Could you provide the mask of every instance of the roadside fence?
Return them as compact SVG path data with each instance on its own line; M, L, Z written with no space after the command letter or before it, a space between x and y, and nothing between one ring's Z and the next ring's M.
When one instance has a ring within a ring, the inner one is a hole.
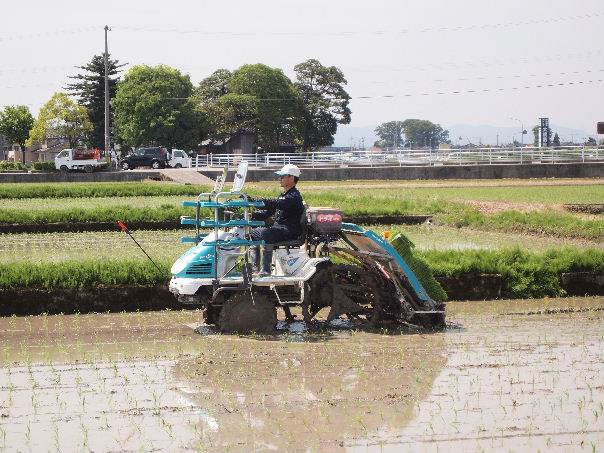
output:
M377 152L361 150L329 152L291 153L222 154L200 154L193 157L192 167L222 167L226 165L235 167L243 160L248 161L252 167L265 168L276 168L290 163L298 166L316 168L351 166L418 166L463 165L540 164L604 162L604 146L590 148L584 147L530 148L477 148L465 150L396 150Z

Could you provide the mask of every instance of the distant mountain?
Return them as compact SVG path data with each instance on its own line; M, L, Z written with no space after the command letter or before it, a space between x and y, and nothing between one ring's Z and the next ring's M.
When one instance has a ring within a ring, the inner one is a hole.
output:
M457 144L467 144L469 140L474 144L490 144L495 145L499 139L499 144L504 144L511 143L514 138L519 141L521 137L520 132L520 124L516 127L502 127L487 125L477 125L455 124L453 125L443 125L449 132L452 143ZM364 138L365 147L371 147L378 138L374 132L375 126L359 127L343 126L339 126L335 139L334 146L349 146L360 147ZM553 124L551 126L552 131L559 134L561 141L568 141L573 140L577 143L583 143L591 134L583 130L570 128ZM524 140L525 144L532 143L533 139L532 132L533 125L523 125L527 131Z

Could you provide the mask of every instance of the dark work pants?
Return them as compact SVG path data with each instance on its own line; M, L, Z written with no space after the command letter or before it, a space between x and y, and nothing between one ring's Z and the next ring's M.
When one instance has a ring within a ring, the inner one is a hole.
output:
M259 228L256 228L251 231L251 239L256 241L263 240L268 245L295 239L297 238L292 236L287 229L272 227L267 228L263 227ZM272 250L268 250L265 248L263 256L263 264L262 271L270 273L271 269L272 255ZM259 265L259 253L255 252L255 262L252 262L258 269Z

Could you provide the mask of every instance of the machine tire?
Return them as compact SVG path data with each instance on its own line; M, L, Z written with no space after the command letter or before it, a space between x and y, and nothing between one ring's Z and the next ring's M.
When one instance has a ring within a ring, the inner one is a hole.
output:
M69 172L69 168L65 165L61 165L59 170L64 173L65 173Z
M182 165L179 163L178 163L173 167L177 169L182 168Z
M216 306L209 305L203 309L202 312L203 319L205 324L210 325L219 325L219 319L221 310L220 306L216 307Z
M130 166L128 162L127 161L123 161L121 164L121 168L124 170L129 170L130 168Z
M427 329L442 330L446 328L446 313L432 313L430 314L418 314L413 317L410 322L414 324L419 325ZM437 308L439 310L445 310L444 304L440 304Z
M92 165L89 164L84 166L84 171L87 173L92 173L94 169Z
M257 291L244 290L237 292L226 301L220 313L218 321L218 326L221 332L226 333L233 333L246 334L250 333L267 334L271 334L276 331L277 313L274 303L265 295Z
M162 166L160 162L156 160L154 160L151 165L152 168L154 169L158 169L162 168Z
M329 244L325 242L320 242L322 243L317 244L314 251L314 255L316 258L329 257Z
M349 319L354 319L376 325L382 314L382 302L373 277L364 269L356 265L342 264L331 264L320 268L310 281L310 299L304 303L302 308L305 321L310 322L322 308L330 307L327 319L327 323L345 314Z

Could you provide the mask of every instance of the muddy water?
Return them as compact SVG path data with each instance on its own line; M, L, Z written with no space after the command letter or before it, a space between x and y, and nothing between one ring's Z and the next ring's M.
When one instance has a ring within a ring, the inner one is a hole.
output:
M377 452L431 450L454 451L479 449L589 451L602 447L604 435L604 298L484 303L455 303L448 306L450 326L444 333L388 332L361 332L343 328L307 333L299 322L273 338L222 336L199 324L199 313L175 312L0 318L0 448L10 451L119 451L123 450L280 451Z

